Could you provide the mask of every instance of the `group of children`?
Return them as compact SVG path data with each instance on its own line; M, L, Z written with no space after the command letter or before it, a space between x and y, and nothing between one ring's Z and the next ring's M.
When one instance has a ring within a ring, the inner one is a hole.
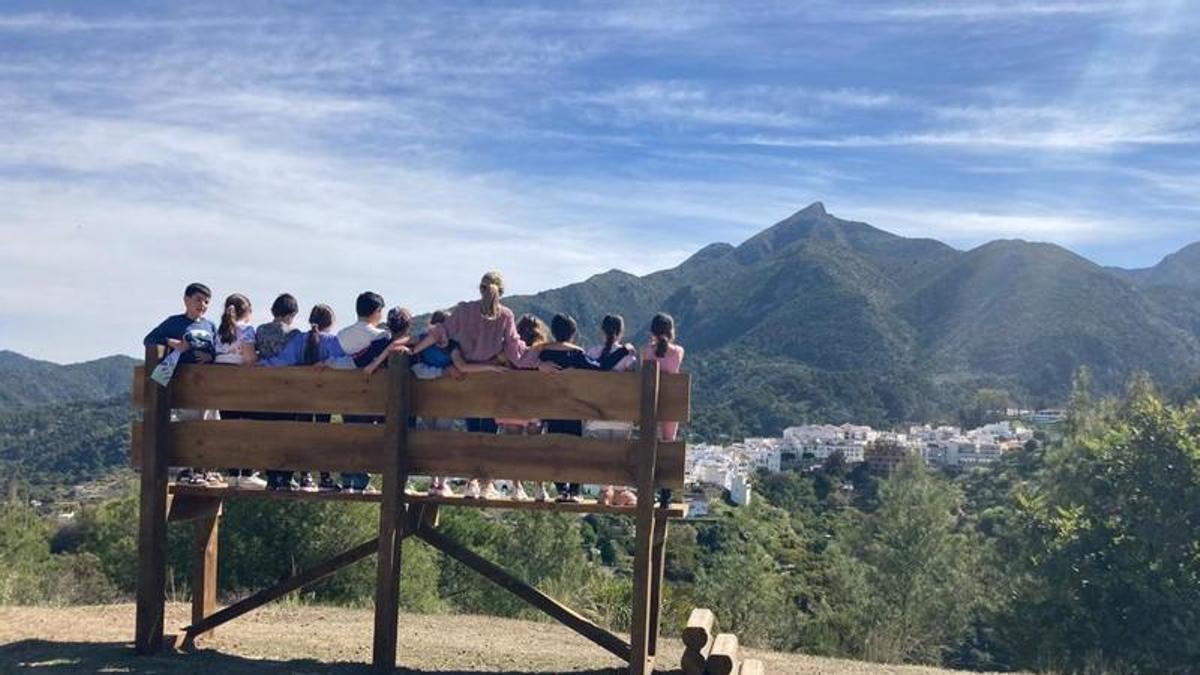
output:
M239 292L225 298L219 326L205 318L213 293L206 285L194 283L185 288L184 312L167 318L144 338L145 345L164 345L172 351L150 376L165 387L177 364L217 364L264 367L293 366L363 370L370 374L385 365L390 355L402 351L412 354L412 371L417 378L464 377L476 372L497 372L511 369L631 371L641 363L658 361L664 373L678 373L685 350L674 342L674 322L670 316L658 313L650 324L651 342L639 350L621 340L625 324L619 315L606 315L601 324L605 342L586 350L576 344L578 329L573 317L555 314L549 326L532 314L513 321L511 312L499 304L503 283L494 271L481 282L482 303L461 303L453 314L437 311L430 318L428 332L412 335L412 313L400 306L385 312L385 300L375 292L362 292L356 299L357 321L334 334L335 314L328 305L316 304L308 314L308 331L294 325L300 309L294 296L284 292L271 305L272 321L253 326L251 301ZM224 473L187 467L179 472L177 482L204 486L278 490L375 492L366 473L343 473L339 483L327 472L314 481L311 474L269 470L264 478L257 470L229 469ZM467 419L467 431L519 434L559 433L612 440L628 439L634 430L632 422L610 421L502 419ZM218 418L330 422L330 415L251 412L220 410ZM605 486L599 501L622 506L636 504L636 495L628 488ZM464 496L488 499L502 498L493 481L469 480ZM556 483L558 501L579 501L580 486L574 483ZM441 496L454 495L449 480L434 476L428 493ZM382 423L380 416L342 415L344 423ZM215 418L213 411L175 411L178 419ZM678 423L661 423L658 432L661 440L674 440ZM521 481L514 479L511 499L530 500ZM428 428L452 429L453 420L422 420ZM536 500L550 500L546 485L538 484ZM492 348L480 336L492 332L496 337Z

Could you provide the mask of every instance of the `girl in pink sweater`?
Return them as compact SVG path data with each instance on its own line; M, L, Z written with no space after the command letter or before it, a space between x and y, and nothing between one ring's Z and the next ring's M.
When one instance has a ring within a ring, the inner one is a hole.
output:
M650 328L651 340L641 351L641 362L643 366L652 362L658 362L661 373L675 374L679 373L684 356L684 348L674 342L675 336L674 320L669 314L659 313L653 317ZM679 424L675 421L658 423L659 441L675 441ZM671 490L660 490L659 500L664 507L670 504Z

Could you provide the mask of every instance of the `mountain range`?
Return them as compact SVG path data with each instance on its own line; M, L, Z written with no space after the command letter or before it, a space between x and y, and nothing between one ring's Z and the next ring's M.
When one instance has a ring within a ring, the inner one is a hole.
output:
M675 268L639 277L615 269L567 287L505 300L517 312L531 311L545 317L562 310L576 316L587 338L595 339L600 316L619 311L640 337L655 311L671 312L697 384L694 429L706 437L778 432L785 425L818 420L885 424L908 420L945 418L979 387L1006 389L1016 405L1039 406L1061 403L1079 366L1087 366L1103 391L1117 391L1134 372L1145 371L1168 386L1194 378L1200 373L1200 243L1191 245L1146 270L1107 269L1056 245L1015 240L995 241L965 252L934 240L897 236L864 223L838 219L818 201L737 246L721 243L707 246Z

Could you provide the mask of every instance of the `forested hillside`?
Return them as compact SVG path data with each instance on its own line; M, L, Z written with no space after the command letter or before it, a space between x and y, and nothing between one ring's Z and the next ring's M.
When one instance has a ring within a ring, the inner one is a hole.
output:
M675 268L639 277L615 270L562 288L506 300L518 312L531 311L547 318L558 310L576 316L588 340L595 340L599 320L607 312L621 312L640 341L655 310L673 313L697 384L693 433L702 439L778 433L784 426L805 422L855 422L881 425L948 418L981 387L1002 389L1023 408L1062 404L1073 372L1088 366L1103 391L1117 391L1132 373L1146 370L1166 385L1178 384L1200 372L1200 287L1162 286L1162 279L1185 280L1196 246L1167 257L1159 267L1135 272L1104 268L1056 245L1000 240L963 253L934 240L902 238L866 224L838 219L817 202L737 246L713 243Z
M131 357L116 355L85 362L63 365L32 359L11 351L0 350L0 410L8 410L17 407L76 401L93 401L106 399L128 392L132 381L132 366L137 362Z

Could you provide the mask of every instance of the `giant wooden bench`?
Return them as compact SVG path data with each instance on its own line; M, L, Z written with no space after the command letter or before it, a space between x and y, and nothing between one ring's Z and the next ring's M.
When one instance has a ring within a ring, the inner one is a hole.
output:
M166 389L146 377L163 356L160 348L150 347L135 374L134 405L142 410L142 421L134 424L132 457L141 471L138 581L135 647L143 654L163 649L167 522L195 521L192 575L192 624L182 629L184 646L218 626L376 552L377 560L373 664L388 672L396 666L401 540L414 535L628 662L632 673L652 672L658 634L667 522L684 515L683 506L656 506L656 490L683 486L685 443L659 441L655 432L626 441L607 441L556 434L526 436L416 430L407 423L412 417L447 418L470 417L635 420L641 430L655 430L659 421L688 421L690 386L688 375L661 374L656 363L637 373L564 372L549 374L533 371L479 374L463 379L416 380L405 355L394 356L386 370L369 377L359 371L215 366L180 366ZM460 545L436 529L441 506L615 513L636 517L632 634L628 642ZM217 610L217 542L222 500L234 497L379 502L379 536L221 609ZM641 498L635 507L414 496L403 492L409 475L516 477L526 480L635 485ZM170 466L243 466L287 470L361 471L383 475L380 494L275 492L169 485L167 471ZM384 415L386 424L318 424L288 421L172 421L171 408L279 412Z

